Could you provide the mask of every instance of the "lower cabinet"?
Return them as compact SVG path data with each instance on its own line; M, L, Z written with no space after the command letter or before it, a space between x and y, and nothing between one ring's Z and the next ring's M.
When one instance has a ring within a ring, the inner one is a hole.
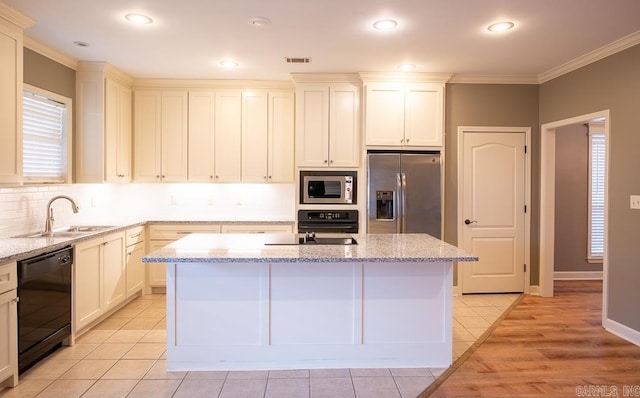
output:
M149 234L148 253L158 250L171 243L191 233L220 233L220 224L151 224L149 227ZM166 287L166 267L164 263L148 263L148 284L150 288Z
M293 224L229 224L227 225L222 225L221 230L222 233L293 233Z
M127 298L132 296L143 290L145 283L145 266L141 259L145 253L145 228L141 226L126 230L126 294Z
M18 381L18 364L17 317L17 266L15 262L0 265L0 390L4 387L13 387L17 385Z
M74 332L80 331L99 318L105 313L124 301L126 297L125 250L125 232L118 232L76 244L75 251L73 289L74 306L72 323Z

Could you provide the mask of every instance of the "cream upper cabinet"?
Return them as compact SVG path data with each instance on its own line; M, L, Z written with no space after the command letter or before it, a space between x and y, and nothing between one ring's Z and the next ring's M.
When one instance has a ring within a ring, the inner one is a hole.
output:
M242 126L242 182L292 182L294 178L294 96L292 92L243 91Z
M349 83L321 84L299 84L296 90L296 165L304 167L357 167L359 163L359 86Z
M241 173L243 182L268 182L268 105L268 92L259 90L248 90L242 92L242 139L241 143L242 153L242 162Z
M215 170L214 158L215 148L214 132L215 110L215 92L190 91L189 94L189 107L188 142L189 148L188 171L188 180L191 182L214 182Z
M142 90L134 92L134 137L135 155L134 172L136 181L157 182L183 182L187 180L188 130L188 95L186 91L178 90Z
M444 84L440 83L370 83L365 85L366 89L365 100L365 133L367 146L398 146L437 147L442 146L443 141L444 105Z
M0 13L0 143L0 184L21 182L22 176L22 102L23 80L23 33L21 28L5 20Z
M130 88L107 78L105 84L105 166L105 180L108 182L131 182L132 143L132 93Z
M132 79L108 64L101 62L80 62L76 74L76 122L77 130L75 136L75 182L129 182L131 178L131 152L132 141L131 130L132 96L130 87Z
M242 90L216 91L215 101L214 132L214 166L215 172L214 177L214 181L219 182L237 182L241 181L242 135Z

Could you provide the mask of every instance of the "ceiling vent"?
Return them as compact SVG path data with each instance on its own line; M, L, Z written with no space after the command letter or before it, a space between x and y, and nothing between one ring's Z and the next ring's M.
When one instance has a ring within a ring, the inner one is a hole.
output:
M289 63L309 63L311 62L311 58L307 57L285 57L286 62Z

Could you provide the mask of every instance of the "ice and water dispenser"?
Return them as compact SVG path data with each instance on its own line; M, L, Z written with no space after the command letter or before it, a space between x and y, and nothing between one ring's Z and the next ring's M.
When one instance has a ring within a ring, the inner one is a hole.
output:
M376 220L394 220L394 191L376 191Z

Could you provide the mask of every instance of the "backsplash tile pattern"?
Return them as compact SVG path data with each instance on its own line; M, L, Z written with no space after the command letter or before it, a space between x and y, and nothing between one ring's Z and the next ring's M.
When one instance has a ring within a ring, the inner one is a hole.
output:
M80 207L80 212L74 215L68 202L63 200L56 201L53 205L56 226L83 224L113 225L132 220L208 220L223 221L244 220L267 221L295 221L295 184L132 184L73 184L0 188L0 239L40 230L44 227L46 207L49 200L56 195L66 195L72 197Z

